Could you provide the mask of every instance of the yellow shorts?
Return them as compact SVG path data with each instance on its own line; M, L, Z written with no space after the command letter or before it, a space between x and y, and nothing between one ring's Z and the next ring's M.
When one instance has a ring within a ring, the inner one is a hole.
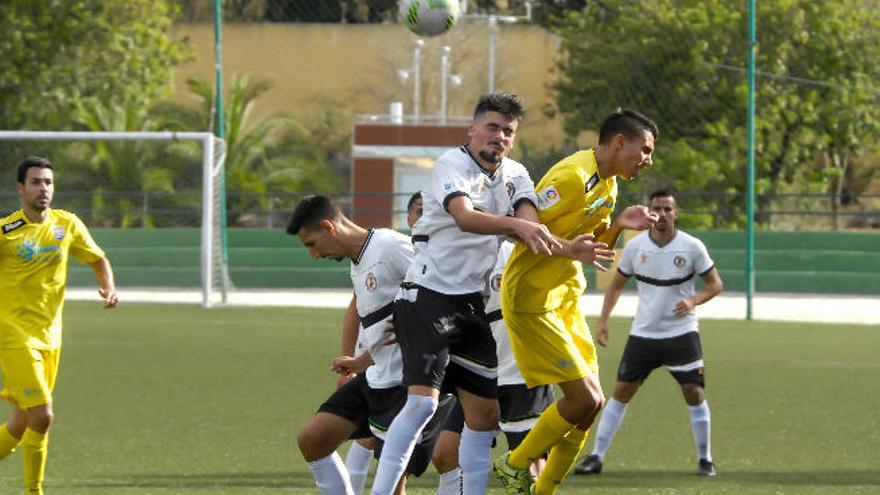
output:
M15 349L0 349L0 370L3 376L4 388L0 393L1 397L11 402L21 409L25 410L34 407L52 403L52 392L56 379L60 355L60 349L48 350L41 350L29 348L17 348Z
M598 362L595 347L588 327L578 307L578 299L571 299L552 311L544 313L519 313L502 308L503 317L508 329L513 352L520 370L528 387L561 383L584 378L598 373Z

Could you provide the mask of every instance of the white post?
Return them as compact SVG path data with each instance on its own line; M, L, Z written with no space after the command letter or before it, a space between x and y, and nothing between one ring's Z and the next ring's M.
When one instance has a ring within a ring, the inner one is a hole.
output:
M440 80L440 123L445 125L447 121L447 100L449 71L449 55L452 49L448 46L443 46L441 49L441 62L440 66L441 71Z
M497 18L494 14L488 17L488 66L487 70L488 78L488 93L490 94L494 92L495 71L495 50L496 42Z
M213 277L212 269L214 253L213 248L213 210L211 206L213 197L213 137L210 133L202 139L203 153L203 202L201 239L202 247L201 264L202 286L202 306L209 309L212 305Z
M424 40L417 39L413 41L414 52L413 50L413 116L415 123L418 123L420 116L420 93L421 91L420 84L421 49L424 45Z

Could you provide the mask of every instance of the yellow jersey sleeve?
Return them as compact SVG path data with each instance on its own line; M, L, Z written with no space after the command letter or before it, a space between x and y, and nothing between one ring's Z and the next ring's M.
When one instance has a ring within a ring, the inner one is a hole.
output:
M74 214L71 214L71 236L70 253L80 264L93 262L99 260L105 256L104 251L97 245L84 223Z

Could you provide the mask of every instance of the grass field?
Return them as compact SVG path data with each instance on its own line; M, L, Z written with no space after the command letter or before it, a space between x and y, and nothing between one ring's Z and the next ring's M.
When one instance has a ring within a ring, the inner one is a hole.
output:
M52 432L46 493L111 495L316 493L310 474L294 447L295 431L330 392L335 381L327 366L337 349L341 310L311 309L220 309L208 311L192 306L124 304L114 311L101 311L96 304L68 303L65 314L65 340L60 377L55 396L56 423ZM687 411L673 380L662 371L652 375L631 407L599 477L572 477L560 493L619 494L835 494L880 493L880 358L880 327L839 326L729 321L703 321L702 328L707 367L707 390L713 416L713 452L721 474L715 479L697 479ZM613 321L612 347L600 351L603 386L610 392L628 321ZM21 493L21 456L17 453L0 463L0 493ZM432 470L411 484L410 494L431 494L438 480ZM502 494L493 479L491 494Z

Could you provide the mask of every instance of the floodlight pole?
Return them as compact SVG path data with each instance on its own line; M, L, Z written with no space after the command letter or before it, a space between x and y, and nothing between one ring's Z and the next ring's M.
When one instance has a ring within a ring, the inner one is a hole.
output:
M497 17L494 15L490 15L488 19L488 53L487 57L488 61L487 76L488 83L487 88L487 93L490 94L494 92L495 70L495 51L496 43Z
M421 58L421 50L424 45L424 40L418 39L413 40L413 116L415 123L418 123L420 118L420 108L421 98L420 94L421 90L420 74Z
M448 81L449 79L449 55L452 49L448 46L441 46L440 81L440 123L445 126L447 120Z

